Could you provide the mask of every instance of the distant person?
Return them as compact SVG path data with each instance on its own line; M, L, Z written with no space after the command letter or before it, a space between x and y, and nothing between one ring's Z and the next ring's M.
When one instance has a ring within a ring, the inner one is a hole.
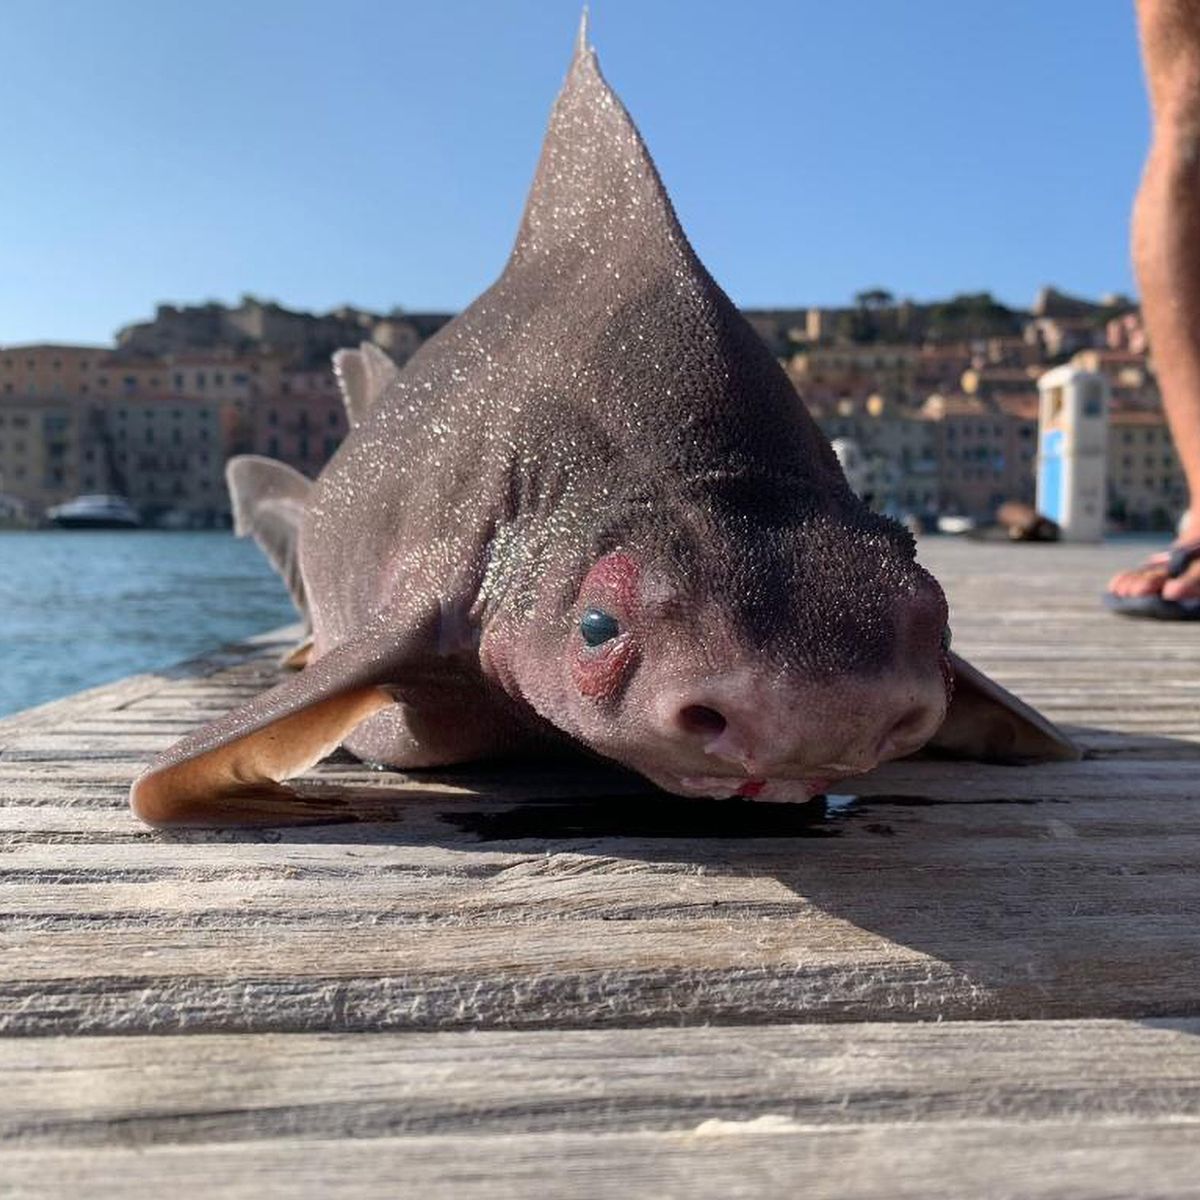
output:
M1153 121L1153 136L1132 218L1132 253L1142 298L1143 313L1168 421L1187 482L1190 504L1171 549L1113 577L1106 602L1118 612L1170 619L1200 619L1200 0L1135 0Z

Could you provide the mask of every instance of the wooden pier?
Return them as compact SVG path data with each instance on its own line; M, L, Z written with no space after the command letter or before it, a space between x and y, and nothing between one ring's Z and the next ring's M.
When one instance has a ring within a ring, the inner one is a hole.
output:
M1083 763L1018 769L917 761L881 768L826 806L671 800L618 772L538 765L403 776L371 772L340 756L314 774L346 795L358 822L255 833L155 833L127 813L127 785L144 762L184 732L270 685L283 641L270 636L163 673L136 676L0 722L0 1196L423 1197L1200 1197L1200 626L1120 620L1100 610L1097 595L1110 572L1137 559L1139 548L1016 546L928 540L921 553L951 595L956 648L1075 733L1090 755Z

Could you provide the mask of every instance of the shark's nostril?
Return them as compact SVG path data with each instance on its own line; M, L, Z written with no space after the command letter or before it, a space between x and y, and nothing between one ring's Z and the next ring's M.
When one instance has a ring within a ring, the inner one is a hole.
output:
M719 737L725 730L727 726L726 718L717 710L705 705L691 704L680 709L677 719L680 727L685 733L711 738Z

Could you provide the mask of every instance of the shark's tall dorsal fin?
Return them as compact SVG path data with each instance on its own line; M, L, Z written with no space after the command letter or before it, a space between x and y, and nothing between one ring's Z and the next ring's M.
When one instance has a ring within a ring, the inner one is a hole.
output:
M226 465L226 476L231 498L235 535L252 536L282 578L298 610L307 618L308 608L298 555L298 543L300 526L313 483L287 464L269 458L251 455L233 457Z
M364 342L356 349L340 349L333 354L333 368L343 399L351 429L359 426L399 374L399 368L385 352L371 342Z
M683 254L697 270L703 271L689 245L653 161L629 113L601 73L595 51L588 42L588 19L585 7L570 69L553 109L536 172L509 265L510 269L551 256L560 264L567 257L597 257L596 270L661 269L665 256ZM620 263L610 256L614 247L620 251Z

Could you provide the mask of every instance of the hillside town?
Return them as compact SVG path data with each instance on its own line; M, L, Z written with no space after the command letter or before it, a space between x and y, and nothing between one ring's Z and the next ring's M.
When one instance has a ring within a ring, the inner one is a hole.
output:
M1091 302L1044 287L1029 310L1011 309L984 292L920 305L876 288L860 292L847 307L744 311L773 352L822 430L857 457L856 487L879 510L929 523L947 513L985 522L1005 500L1033 502L1040 376L1053 367L1068 362L1106 377L1110 395L1107 452L1107 518L1118 529L1166 529L1186 504L1184 480L1166 425L1137 305L1118 295ZM370 341L402 365L452 314L393 311L384 315L346 307L316 316L246 295L238 305L159 306L153 319L121 328L111 346L41 344L0 346L0 517L11 523L38 524L56 507L81 495L122 496L142 523L175 528L219 527L231 521L222 469L229 456L249 452L283 460L311 478L319 472L348 430L330 359L333 350Z

